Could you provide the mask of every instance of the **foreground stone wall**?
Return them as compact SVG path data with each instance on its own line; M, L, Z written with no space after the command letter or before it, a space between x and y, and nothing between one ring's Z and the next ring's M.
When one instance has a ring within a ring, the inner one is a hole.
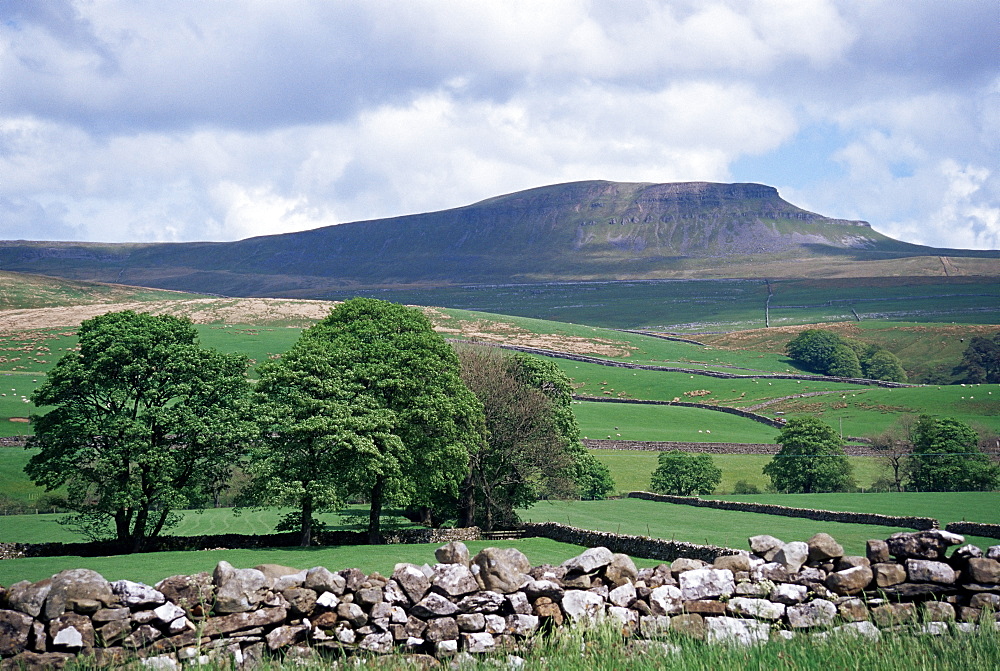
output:
M830 521L900 527L922 530L939 528L939 522L934 518L903 516L893 516L871 513L858 513L789 507L771 504L725 501L642 492L629 492L627 497L661 502L738 511L804 518L822 521Z
M611 621L634 638L655 639L670 635L695 637L714 644L753 645L775 638L845 636L878 639L885 628L923 634L974 631L983 625L996 628L1000 594L1000 544L985 551L967 544L946 556L947 548L964 543L963 537L936 529L869 541L866 556L845 556L842 547L826 534L787 543L768 535L749 538L751 552L718 556L710 563L689 557L639 571L628 556L597 546L556 566L533 566L515 548L485 548L473 558L460 541L438 548L435 565L398 564L390 577L353 568L334 572L322 566L304 570L268 564L242 570L220 561L213 573L169 577L152 586L125 580L110 582L89 569L70 569L34 584L24 580L0 591L0 668L58 669L77 656L87 656L98 666L117 666L134 657L157 669L226 661L249 669L269 654L302 660L332 653L408 651L419 665L421 655L447 656L516 648L541 632L567 624ZM668 651L674 644L658 642Z

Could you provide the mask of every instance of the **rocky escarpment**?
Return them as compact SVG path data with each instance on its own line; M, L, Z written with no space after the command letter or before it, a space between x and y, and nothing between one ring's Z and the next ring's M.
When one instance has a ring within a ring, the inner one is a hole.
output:
M250 667L268 654L303 660L324 655L324 651L386 653L399 649L424 658L507 650L515 653L521 643L554 627L610 621L635 639L650 639L667 652L677 647L662 637L695 637L713 644L754 645L776 638L803 636L879 639L885 629L931 635L996 627L1000 596L1000 545L983 551L951 533L932 529L868 542L866 556L846 556L841 546L826 533L787 543L766 534L749 538L751 552L716 556L712 563L687 557L639 571L629 556L596 546L558 565L532 566L519 550L487 548L472 557L460 541L439 548L432 565L397 564L390 577L353 568L334 572L322 567L303 570L269 564L241 570L221 561L213 573L169 577L152 586L125 580L110 582L88 569L70 569L40 582L18 582L0 593L0 668L58 668L85 654L98 666L116 666L135 657L160 670L215 661Z

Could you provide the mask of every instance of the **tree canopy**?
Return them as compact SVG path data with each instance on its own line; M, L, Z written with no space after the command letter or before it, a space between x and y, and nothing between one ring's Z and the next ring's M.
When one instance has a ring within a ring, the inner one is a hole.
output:
M1000 484L1000 466L991 462L988 456L981 451L978 445L979 439L975 431L965 423L952 418L936 418L923 414L917 421L913 433L913 448L909 460L909 488L918 491L986 491L996 489Z
M83 322L79 330L79 351L65 354L31 398L37 407L53 406L46 414L33 417L35 435L28 444L41 450L30 459L25 469L30 478L50 491L66 485L68 507L74 512L69 521L93 538L113 537L129 551L136 551L177 522L179 509L201 507L227 482L234 462L254 434L253 424L247 420L247 360L245 356L224 354L198 346L196 331L187 319L125 311L105 314Z
M302 334L303 343L322 343L325 355L330 357L333 376L347 392L343 401L365 409L367 439L357 442L354 449L344 454L345 491L365 496L371 503L368 531L370 542L379 542L381 509L386 502L430 509L454 503L467 473L469 454L479 450L485 438L482 405L460 380L457 355L419 310L379 300L357 297L334 308L328 316Z
M658 467L651 475L651 487L653 492L686 496L712 493L722 480L722 470L716 467L710 454L692 454L677 450L660 452L658 459Z
M966 381L970 383L1000 383L1000 331L991 337L979 336L972 338L963 354L962 365L966 373Z
M763 473L769 477L775 489L780 492L803 493L847 491L855 486L851 465L844 451L842 440L834 429L815 417L806 416L792 418L783 426L776 441L782 448L763 469Z
M861 377L898 382L904 382L908 379L898 357L882 346L860 342L852 339L844 338L833 332L820 329L806 329L786 344L786 353L807 368L821 374L839 377Z

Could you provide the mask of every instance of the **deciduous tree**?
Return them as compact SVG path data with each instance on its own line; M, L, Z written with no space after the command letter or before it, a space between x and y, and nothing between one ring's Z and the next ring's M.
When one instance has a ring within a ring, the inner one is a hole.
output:
M962 365L966 373L966 381L970 383L1000 383L1000 331L991 337L979 336L972 338L963 354Z
M203 506L226 480L237 457L254 434L253 424L247 420L247 358L199 347L196 331L187 319L126 311L109 313L83 322L79 330L79 351L64 355L31 398L37 407L53 406L46 414L33 417L35 435L28 445L39 449L25 468L30 478L50 491L66 485L68 507L75 512L69 520L92 538L114 537L129 551L136 551L177 522L179 509Z
M915 425L909 479L909 488L919 491L986 491L996 489L1000 483L1000 467L993 463L980 449L976 432L964 422L951 418L936 418L922 414Z
M801 493L846 491L856 486L852 476L852 467L843 449L842 439L833 428L815 417L805 416L790 419L782 428L776 441L782 448L763 469L763 473L769 477L775 489L782 492Z
M712 493L722 480L722 471L714 463L710 454L693 454L676 450L660 452L658 459L658 466L651 476L652 491L659 493L687 496Z

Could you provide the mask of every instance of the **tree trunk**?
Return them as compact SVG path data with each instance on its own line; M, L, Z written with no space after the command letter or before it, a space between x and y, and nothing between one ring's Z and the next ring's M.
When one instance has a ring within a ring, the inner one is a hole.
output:
M476 508L475 503L474 488L472 480L471 469L462 486L462 492L459 504L458 527L469 527L474 525Z
M312 525L313 503L311 495L305 495L302 500L301 519L301 526L300 547L307 547L311 545L312 537Z
M384 476L376 476L375 484L372 488L368 532L368 544L378 544L381 542L380 529L380 519L385 481Z

